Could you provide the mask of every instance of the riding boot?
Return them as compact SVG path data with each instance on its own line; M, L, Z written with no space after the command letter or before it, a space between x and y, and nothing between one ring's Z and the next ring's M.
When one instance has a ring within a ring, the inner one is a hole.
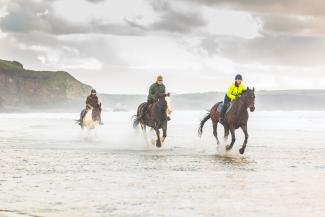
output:
M170 121L171 120L170 116L167 116L167 121Z
M223 105L220 115L219 120L220 123L223 124L225 116L226 110L227 110L227 106L225 105Z

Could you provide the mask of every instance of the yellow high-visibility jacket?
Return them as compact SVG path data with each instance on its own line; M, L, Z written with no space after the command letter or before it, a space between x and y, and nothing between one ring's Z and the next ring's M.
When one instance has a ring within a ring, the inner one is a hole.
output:
M229 87L227 92L227 96L232 100L236 99L236 97L242 93L246 88L243 84L241 84L237 87L235 83L232 83Z

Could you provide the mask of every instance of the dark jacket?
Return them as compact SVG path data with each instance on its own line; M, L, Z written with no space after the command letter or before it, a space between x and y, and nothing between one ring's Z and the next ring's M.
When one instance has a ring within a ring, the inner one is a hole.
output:
M95 108L98 107L99 107L98 100L98 99L97 95L89 95L86 100L86 104L87 106L89 105Z
M164 84L159 85L158 83L155 83L150 86L148 98L147 97L148 102L153 102L157 100L157 96L160 94L164 94L166 93L166 89Z

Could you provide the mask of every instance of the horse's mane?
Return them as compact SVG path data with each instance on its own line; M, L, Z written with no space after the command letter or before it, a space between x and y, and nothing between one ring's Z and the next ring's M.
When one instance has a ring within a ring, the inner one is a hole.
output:
M250 91L255 91L251 89L246 89L244 90L243 90L241 94L237 97L236 98L233 102L233 104L237 104L239 102L244 98L241 97L247 97L248 95L248 93L252 92Z

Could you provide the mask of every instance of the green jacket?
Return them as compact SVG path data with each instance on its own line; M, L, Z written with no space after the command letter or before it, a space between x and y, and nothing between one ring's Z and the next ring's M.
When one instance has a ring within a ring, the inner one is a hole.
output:
M236 97L240 94L246 89L244 85L242 84L241 83L238 87L234 84L236 83L232 83L229 87L227 93L228 98L230 98L232 100L236 99Z
M166 93L166 89L164 84L160 85L156 84L158 83L154 83L150 86L149 93L147 100L150 101L155 101L157 100L156 95L157 94L164 94Z

